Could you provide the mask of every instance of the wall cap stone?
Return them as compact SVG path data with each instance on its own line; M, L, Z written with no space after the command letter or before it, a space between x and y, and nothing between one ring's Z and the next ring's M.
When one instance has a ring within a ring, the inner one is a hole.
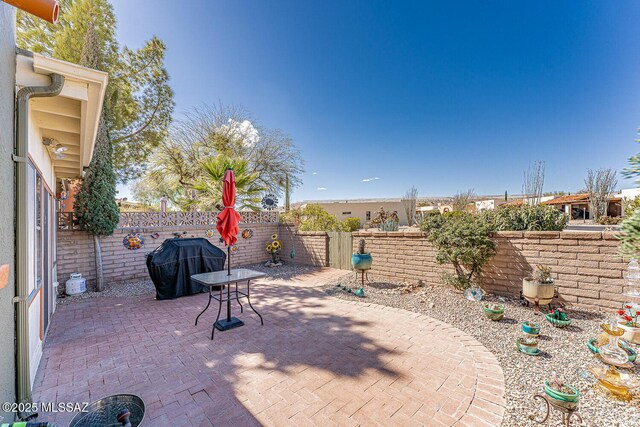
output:
M620 232L616 231L604 231L606 232L602 232L602 238L605 240L619 240L619 238Z
M523 237L523 232L521 231L498 231L493 233L494 236L499 237L512 237L519 238Z
M563 238L577 239L598 240L602 240L602 232L598 231L580 231L567 230L560 232L560 237Z

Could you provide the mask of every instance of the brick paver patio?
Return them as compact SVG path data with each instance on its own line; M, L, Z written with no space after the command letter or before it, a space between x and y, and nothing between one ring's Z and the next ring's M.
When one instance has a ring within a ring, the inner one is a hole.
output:
M217 310L209 310L195 328L194 318L207 302L206 294L165 301L155 301L153 296L92 299L59 306L52 323L42 363L36 379L34 400L41 402L71 402L92 401L110 394L127 392L140 395L148 406L144 425L150 426L341 425L442 425L499 426L505 410L503 373L494 356L475 339L452 326L423 315L362 302L352 303L330 297L315 287L345 272L324 269L290 280L262 280L255 285L253 303L265 318L264 327L250 310L240 314L237 304L233 311L247 323L243 328L217 333L214 342L209 339L211 325ZM40 418L66 426L73 414L41 414Z

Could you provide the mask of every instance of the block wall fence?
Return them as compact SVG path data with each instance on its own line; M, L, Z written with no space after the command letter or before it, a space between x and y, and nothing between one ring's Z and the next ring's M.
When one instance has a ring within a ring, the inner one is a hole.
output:
M207 230L215 229L214 225L178 227L160 227L133 229L119 229L111 236L102 238L101 244L103 259L103 271L106 283L149 278L146 263L146 255L160 246L165 239L174 238L173 233L186 231L186 237L206 237ZM323 232L298 232L292 227L276 223L246 224L240 223L240 230L247 228L253 230L253 237L249 239L238 238L239 251L232 257L232 266L244 266L268 261L270 257L264 247L273 234L278 234L283 246L281 257L286 261L317 266L326 266L328 258L327 249L327 235ZM60 286L64 290L64 284L72 272L80 272L87 280L88 287L95 286L95 257L93 237L86 232L78 230L59 230L57 237L57 275ZM133 232L139 233L144 237L145 243L144 247L137 250L128 250L123 245L123 240L126 235ZM226 250L223 244L219 243L219 236L216 232L214 237L207 239L214 245ZM157 232L160 236L155 240L149 236ZM295 247L295 258L290 257L292 247Z
M534 232L527 232L498 232L493 236L497 246L497 253L485 267L481 279L481 284L486 291L500 295L518 297L522 288L522 281L539 263L550 267L562 302L601 308L618 308L626 299L622 294L627 263L618 253L619 241L612 232ZM394 232L360 231L353 234L354 251L360 239L364 239L374 259L371 273L386 278L412 282L423 280L428 283L441 283L440 277L445 272L453 273L453 269L446 265L439 265L435 259L435 251L423 232Z
M619 242L613 232L497 232L493 238L497 245L497 253L486 266L481 277L481 284L486 291L500 295L519 297L522 281L539 263L550 267L562 302L601 308L616 308L626 301L623 292L627 263L618 253ZM440 284L442 273L454 273L449 265L441 265L436 262L436 251L422 232L395 232L359 231L353 233L354 252L360 239L364 239L374 259L371 273L386 279L413 282L422 280L430 284ZM240 229L251 228L255 234L248 240L239 238L239 251L232 259L233 265L243 266L267 261L270 257L264 249L272 234L277 233L283 244L280 257L287 262L325 267L329 264L328 235L324 232L301 232L291 225L272 223L241 224ZM147 278L146 255L177 231L187 231L188 236L205 237L205 232L215 226L205 225L179 228L172 227L132 230L145 236L145 247L132 252L123 247L122 240L132 229L117 230L115 234L102 240L105 281L116 282ZM93 238L84 231L61 231L57 240L57 265L58 279L62 287L72 272L81 272L91 286L95 284L95 267ZM209 241L223 249L217 235ZM154 240L149 236L157 231L161 236ZM290 258L292 247L296 256Z

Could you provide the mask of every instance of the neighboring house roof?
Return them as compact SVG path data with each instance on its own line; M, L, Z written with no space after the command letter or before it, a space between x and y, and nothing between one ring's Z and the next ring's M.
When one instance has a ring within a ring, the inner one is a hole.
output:
M579 203L588 203L589 199L589 193L579 193L572 195L560 196L550 200L542 202L542 204L553 205L561 205Z
M516 206L525 204L523 199L516 199L518 200L513 200L502 204L501 206L516 205Z
M40 128L43 138L51 138L65 147L64 158L52 159L56 174L60 178L75 178L81 175L83 168L88 166L92 157L100 117L108 79L107 73L26 51L20 50L17 55L16 84L19 88L29 86L46 86L50 84L50 74L58 74L65 77L64 88L58 96L52 97L35 98L30 101L30 106L34 119L34 124Z

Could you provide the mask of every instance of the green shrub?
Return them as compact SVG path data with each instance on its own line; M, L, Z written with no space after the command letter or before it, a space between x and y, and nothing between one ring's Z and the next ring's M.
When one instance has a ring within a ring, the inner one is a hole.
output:
M346 218L342 223L342 227L343 231L345 231L352 232L360 229L361 223L359 218L352 217L350 218Z
M617 225L621 223L623 218L617 217L602 216L596 220L597 223L601 225Z
M636 258L640 257L640 208L634 212L632 216L625 218L621 226L621 234L618 236L621 241L620 250L621 253L631 258Z
M638 208L640 208L640 196L636 196L633 200L627 200L625 199L623 203L624 207L624 213L625 217L631 217Z
M490 238L493 228L492 224L486 220L483 216L470 214L465 212L452 212L441 215L428 215L424 217L420 225L420 229L428 233L427 238L433 245L437 252L436 257L437 262L441 264L450 264L454 267L455 275L447 274L443 276L443 280L457 288L466 289L475 283L483 267L495 253L496 245Z
M302 219L302 208L292 208L287 212L279 214L279 221L280 223L299 225Z
M563 212L552 206L546 205L525 205L504 205L492 210L482 212L481 215L485 220L491 224L496 231L562 231L566 226L569 219Z
M315 204L310 204L305 206L300 213L299 231L342 231L342 223L333 215L327 212L321 205Z

